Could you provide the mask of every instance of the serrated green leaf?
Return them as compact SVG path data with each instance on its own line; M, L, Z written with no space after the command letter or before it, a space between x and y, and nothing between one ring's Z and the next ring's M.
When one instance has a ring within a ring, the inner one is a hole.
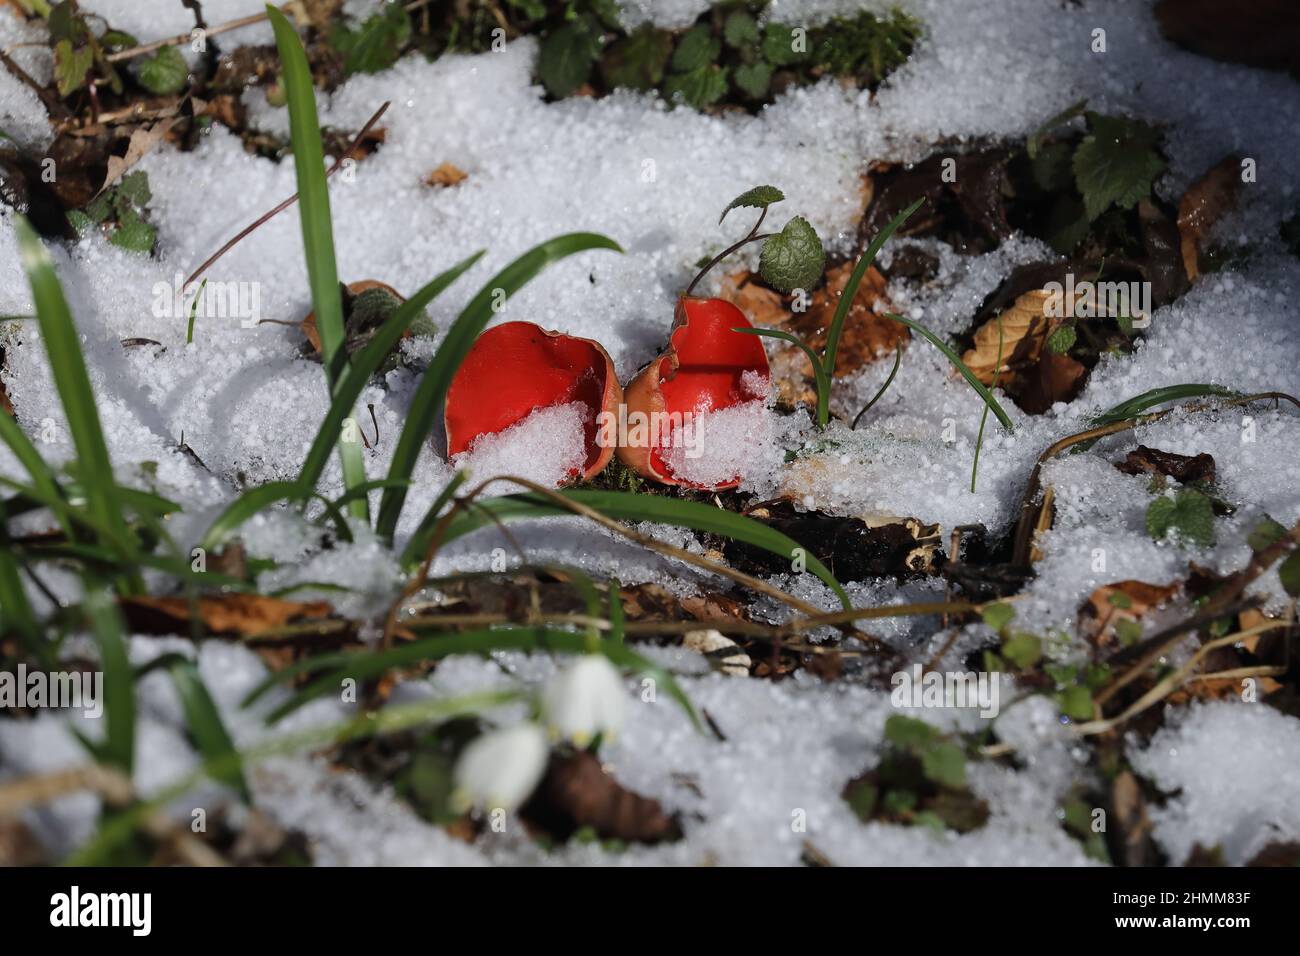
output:
M330 34L329 45L345 54L344 73L349 76L359 73L377 73L391 67L401 55L411 36L411 21L402 3L390 2L380 11L367 18L359 28L337 27Z
M145 172L137 170L124 176L116 188L116 194L133 205L138 209L142 209L152 200L152 194L147 175Z
M157 95L173 95L184 89L188 82L189 68L183 56L175 47L165 46L151 55L141 58L138 64L137 79L144 88Z
M807 58L806 51L796 50L796 36L792 27L779 23L769 22L764 29L762 43L762 56L769 62L777 66L791 65Z
M94 57L93 52L88 46L74 48L71 41L64 39L56 43L54 53L54 74L59 95L64 98L84 86L88 72L93 65Z
M109 238L110 243L119 247L135 252L146 254L152 253L157 239L157 232L155 228L137 217L133 217L127 221L123 221L112 233Z
M756 20L745 10L737 10L729 15L724 23L723 34L726 45L736 49L743 49L759 42L760 36Z
M670 101L680 101L697 109L701 109L715 103L725 95L728 83L728 71L711 65L706 65L688 73L669 75L663 85L663 95Z
M657 87L662 81L673 47L672 34L647 23L611 46L601 58L601 68L606 84L611 87L621 87L645 91Z
M677 73L689 73L716 63L721 50L721 42L713 36L712 30L706 24L700 24L683 33L671 58L671 69Z
M1300 550L1288 556L1279 567L1279 577L1286 593L1292 597L1300 597Z
M1074 325L1059 325L1048 337L1047 343L1050 350L1056 354L1064 354L1072 348L1077 340L1077 332Z
M1001 631L1014 617L1016 612L1012 605L1004 602L987 605L981 612L982 621L996 631Z
M776 289L788 294L796 289L810 290L821 278L825 264L825 253L821 240L809 222L802 217L795 217L777 234L764 243L760 256L760 271L765 280Z
M938 738L939 732L936 728L921 720L903 715L895 714L887 718L884 728L884 740L906 750L919 751L929 747Z
M767 63L759 61L751 64L744 64L737 67L733 74L733 81L740 90L748 96L757 100L765 98L770 87L772 69Z
M1042 641L1038 636L1025 632L1017 632L1005 640L1001 649L1001 656L1013 665L1017 670L1025 671L1033 668L1042 657Z
M777 202L783 201L785 197L782 191L776 187L769 185L760 185L744 192L731 201L720 216L719 223L723 221L731 210L740 207L765 208Z
M600 52L600 36L586 19L579 18L548 34L542 43L538 58L538 74L548 93L557 99L569 96L588 79Z
M922 753L922 772L926 778L941 786L957 789L965 786L966 778L965 757L960 747L950 742L941 742Z
M1214 515L1212 502L1206 495L1194 489L1186 488L1178 491L1173 497L1163 496L1156 498L1147 509L1145 521L1148 533L1154 540L1161 541L1174 532L1180 541L1206 548L1214 543Z
M1073 165L1077 188L1083 197L1089 221L1094 221L1113 204L1128 210L1150 195L1152 183L1165 166L1165 162L1156 150L1159 134L1154 128L1142 122L1088 112L1090 132L1075 150Z

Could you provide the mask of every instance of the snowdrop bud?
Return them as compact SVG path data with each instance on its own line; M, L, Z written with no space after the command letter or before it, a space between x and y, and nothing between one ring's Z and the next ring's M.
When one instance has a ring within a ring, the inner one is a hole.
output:
M549 748L544 731L536 724L525 722L508 728L491 731L480 736L465 748L456 765L453 776L454 790L452 799L454 804L463 808L474 806L490 809L501 808L513 811L528 798L541 780L547 763Z
M605 657L593 653L580 658L557 675L546 687L543 697L543 707L553 738L571 740L577 747L584 747L599 733L610 739L622 728L626 706L626 692L620 675Z

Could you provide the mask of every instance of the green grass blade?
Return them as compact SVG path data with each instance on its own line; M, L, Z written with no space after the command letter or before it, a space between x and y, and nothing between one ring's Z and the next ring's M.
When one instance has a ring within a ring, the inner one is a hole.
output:
M7 542L0 538L0 636L17 633L26 648L44 663L48 663L49 656L40 632L35 615L22 584L20 567Z
M976 492L978 466L989 409L986 404L981 415L974 452L971 477L970 490L972 494ZM998 380L1000 376L1004 345L1004 331L1001 315L997 317L998 329L998 349L995 361L995 370L990 389L996 388Z
M263 484L247 491L223 511L205 533L201 546L208 550L214 549L239 526L267 508L284 501L299 501L314 497L322 503L342 540L350 542L353 538L345 516L332 502L312 491L307 490L297 482L280 481Z
M1100 414L1091 420L1092 425L1099 426L1110 424L1132 418L1158 405L1183 399L1209 396L1232 398L1242 397L1241 393L1225 387L1211 384L1188 383L1153 389L1133 397Z
M630 521L647 521L672 525L720 535L761 548L793 562L798 549L803 552L805 566L833 591L847 610L852 606L847 594L832 574L814 555L791 538L753 519L711 505L660 496L642 495L628 492L568 489L558 492L563 496L612 518ZM557 516L572 516L573 512L539 495L527 493L497 497L478 502L479 509L458 515L450 524L444 541L449 542L497 521ZM414 548L408 546L407 553L421 553L417 542Z
M95 400L80 345L80 339L48 253L26 219L18 216L16 223L22 262L30 283L50 366L72 436L82 473L92 479L85 490L89 510L104 526L113 529L115 539L128 549L128 554L136 549L126 526L113 475L111 462L96 410Z
M439 295L484 255L481 251L468 257L435 278L395 310L364 348L356 353L334 387L331 405L302 466L298 480L304 487L315 488L333 447L337 444L344 420L351 414L362 391L413 321Z
M846 319L861 283L879 251L894 233L925 201L924 197L917 200L886 225L872 241L855 267L843 291L828 330L824 359L824 365L830 378L834 378L838 346ZM827 422L822 417L822 410L819 405L819 424L823 425Z
M403 552L402 561L404 566L413 567L423 559L442 511L468 477L468 473L461 469L450 479L427 511Z
M855 429L862 417L883 397L890 387L900 369L902 349L896 345L894 364L889 374L884 382L873 396L856 415L849 428Z
M921 324L893 313L886 313L887 317L907 326L920 334L943 353L977 393L1007 431L1011 433L1014 429L1012 421L993 395L978 379L949 345Z
M237 750L221 718L220 713L202 680L194 661L174 661L168 668L180 698L190 732L201 755L208 761L218 761L224 757L231 757L231 769L220 775L219 779L237 791L246 802L251 802L251 796Z
M47 503L63 531L71 537L72 523L67 502L54 474L26 435L8 414L0 412L0 440L4 441L30 476L34 487L41 493L43 501Z
M268 723L275 723L307 703L326 694L337 692L344 678L351 678L359 683L382 674L391 668L411 666L420 662L436 660L456 654L484 654L505 650L554 652L580 654L591 649L587 635L579 632L540 627L501 627L461 632L444 632L385 651L350 652L344 663L310 683L267 715ZM617 666L653 677L686 711L698 728L699 724L693 707L684 692L668 672L619 643L600 641L598 650ZM285 671L272 675L272 680L281 683Z
M541 243L506 266L481 289L455 320L417 387L406 423L399 438L388 473L390 480L409 481L421 450L432 430L452 379L474 342L494 315L501 302L511 296L549 264L579 252L594 249L607 249L622 253L621 247L611 239L595 233L570 233ZM406 496L404 487L386 489L381 501L376 528L381 540L391 542Z
M98 753L100 759L130 775L134 762L136 709L134 693L134 676L127 651L124 623L119 608L107 589L92 578L87 576L83 608L99 649L104 678L103 695L104 716L107 722L107 731Z
M617 578L610 578L607 586L608 606L608 619L610 623L610 640L618 644L623 644L625 640L625 617L624 610L621 600L621 584Z
M737 327L730 330L734 332L781 340L794 345L801 349L810 361L814 375L819 397L819 408L823 393L829 390L829 380L822 362L813 349L792 333L782 330L750 327L746 328Z

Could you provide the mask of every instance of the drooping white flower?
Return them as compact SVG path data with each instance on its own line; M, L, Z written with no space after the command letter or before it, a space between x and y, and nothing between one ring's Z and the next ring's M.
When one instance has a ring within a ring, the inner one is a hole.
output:
M453 773L453 803L462 808L477 807L489 810L500 808L511 811L520 806L531 794L542 778L548 759L549 747L544 730L535 723L525 722L513 726L485 733L469 744L461 754Z
M547 724L553 738L572 741L577 747L585 747L599 733L609 740L622 729L626 708L627 693L619 673L604 655L589 654L581 657L554 677L544 691L542 701Z

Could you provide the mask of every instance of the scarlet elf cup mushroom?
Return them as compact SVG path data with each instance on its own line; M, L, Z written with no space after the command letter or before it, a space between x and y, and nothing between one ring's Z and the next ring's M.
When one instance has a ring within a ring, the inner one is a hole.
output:
M683 296L679 299L667 350L643 368L626 388L626 429L618 450L620 461L640 475L665 484L722 489L736 486L743 476L737 474L712 485L702 486L676 474L668 456L675 443L690 441L701 416L765 398L770 374L765 350L759 339L733 331L736 327L747 328L751 325L741 309L722 299Z
M616 415L624 395L608 353L595 341L550 331L530 322L512 321L487 329L475 342L449 386L444 413L448 457L468 451L478 438L499 433L527 419L534 411L577 402L586 407L583 413L583 466L569 475L570 479L588 480L604 469L614 453L613 443L602 443L597 421L602 412Z

